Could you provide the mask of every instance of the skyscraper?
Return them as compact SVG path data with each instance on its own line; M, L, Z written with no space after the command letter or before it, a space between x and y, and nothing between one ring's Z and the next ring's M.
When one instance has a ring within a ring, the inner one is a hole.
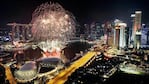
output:
M126 45L126 40L125 29L127 26L127 24L122 22L123 21L117 20L115 20L115 24L114 37L114 46L116 46L118 48L124 48Z
M141 21L142 11L135 11L135 14L131 15L131 16L133 19L133 24L132 35L132 39L134 47L135 48L138 46L136 45L140 45L140 41L138 40L140 40L140 36L139 37L138 39L138 34L141 35L140 34L141 30L140 32L141 28ZM136 39L136 37L137 37L137 38Z
M141 20L142 12L140 11L136 11L135 14L135 24L134 22L135 27L134 25L135 32L140 30L141 28Z

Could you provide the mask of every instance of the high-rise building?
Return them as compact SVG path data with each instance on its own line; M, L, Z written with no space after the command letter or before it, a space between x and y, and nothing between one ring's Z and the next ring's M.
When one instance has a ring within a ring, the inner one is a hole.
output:
M86 39L91 40L95 40L100 39L100 37L104 35L104 28L99 25L101 24L97 22L93 22L90 24L84 24L84 29L85 27L84 32Z
M10 34L12 41L12 42L15 41L22 41L20 40L24 41L31 40L32 36L32 34L31 30L32 24L25 24L13 23L9 23L6 25L11 26L12 26L12 30Z
M135 11L135 14L132 14L131 16L133 19L133 25L132 29L133 27L132 32L132 39L134 47L135 48L137 48L138 44L139 46L141 41L140 40L141 35L140 37L141 30L140 32L141 28L141 21L142 11ZM139 33L139 37L138 35ZM137 37L137 38L136 39L136 37Z
M144 24L143 26L142 24L141 35L141 48L149 48L149 26ZM144 25L145 25L145 26L144 27Z
M117 25L115 25L114 34L114 41L113 39L114 43L113 41L115 47L118 48L119 48L119 44L120 32L120 27Z
M126 45L126 37L125 30L127 26L127 24L125 23L119 23L120 29L120 41L119 46L120 48L124 48Z
M127 24L122 22L123 21L121 21L117 19L116 21L115 19L115 24L114 37L114 46L119 49L120 48L124 48L126 45L126 36L125 29L127 26Z
M104 36L105 42L103 43L110 45L109 42L110 39L111 41L110 36L112 29L112 27L111 22L108 21L106 22L102 25L104 29Z
M134 25L136 26L134 26L135 32L136 32L141 29L141 20L142 12L140 11L136 11L135 14L135 21Z

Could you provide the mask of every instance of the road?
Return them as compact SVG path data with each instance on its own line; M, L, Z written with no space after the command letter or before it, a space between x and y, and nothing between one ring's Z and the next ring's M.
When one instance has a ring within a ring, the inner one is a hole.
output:
M60 74L59 74L54 78L47 83L48 84L64 84L67 80L70 75L77 69L80 67L81 67L87 63L92 57L96 55L96 52L94 52L90 51L81 58L73 63L71 64L73 65L71 65L67 68L61 71Z
M5 68L6 81L7 79L9 82L9 84L17 84L12 74L9 66L6 66L2 64L0 64L1 65Z

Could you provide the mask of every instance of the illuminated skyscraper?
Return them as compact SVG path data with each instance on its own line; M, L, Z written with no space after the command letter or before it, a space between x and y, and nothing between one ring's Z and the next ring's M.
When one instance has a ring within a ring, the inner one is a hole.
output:
M116 46L118 48L124 48L126 45L126 40L125 29L127 26L127 24L122 22L123 21L117 20L115 20L115 24L114 37L114 46Z
M140 11L136 11L135 13L135 17L134 30L136 32L140 30L141 28L141 18L142 12Z
M120 48L124 48L126 45L126 40L125 29L127 26L127 24L125 23L119 23L120 29L120 41L119 46Z
M32 24L25 24L13 23L9 23L6 25L11 26L12 26L12 32L10 34L12 41L12 42L15 41L20 41L20 40L24 41L31 40L32 36L31 30Z
M91 24L84 24L84 29L85 27L84 32L86 39L91 40L95 40L100 39L100 37L104 35L104 29L105 28L101 27L100 23L96 22L92 22Z
M112 28L111 22L108 21L102 25L104 29L104 36L105 42L104 43L109 45L109 41L110 37L109 39Z
M132 31L132 41L134 42L133 44L134 44L134 48L136 48L138 44L140 45L140 41L139 40L140 38L138 39L138 38L136 38L136 36L139 37L137 36L139 34L140 35L140 32L141 32L140 30L141 30L141 16L142 16L142 12L141 11L136 11L135 14L131 15L132 18L133 18L133 31ZM140 37L140 36L139 36Z
M115 47L118 48L119 48L119 44L120 32L120 27L117 25L115 25L114 34L114 42L113 42Z

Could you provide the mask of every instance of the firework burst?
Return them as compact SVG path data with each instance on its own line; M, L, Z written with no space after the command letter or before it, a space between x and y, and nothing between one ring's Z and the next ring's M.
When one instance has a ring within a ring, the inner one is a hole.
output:
M38 7L37 8L34 12L32 18L33 16L32 23L33 25L32 30L33 36L35 40L40 41L50 40L50 41L54 40L63 41L63 42L69 40L72 36L73 38L73 36L75 32L75 26L76 24L75 19L72 14L64 9L60 4L56 3L49 3L51 4L46 3L44 4L43 4Z
M76 23L74 16L69 12L64 9L60 4L56 3L45 3L43 4L42 4L33 12L32 19L31 23L33 24L32 29L33 38L38 42L38 46L44 50L45 51L51 51L52 53L53 48L59 50L64 47L63 43L69 40L75 35L75 31Z

